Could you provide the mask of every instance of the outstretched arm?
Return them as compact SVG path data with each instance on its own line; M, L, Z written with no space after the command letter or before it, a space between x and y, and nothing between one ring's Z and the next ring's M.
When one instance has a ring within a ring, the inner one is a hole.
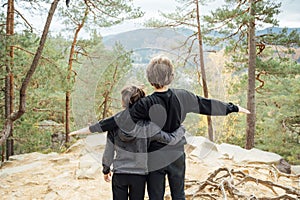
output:
M86 134L90 134L91 132L89 129L89 127L86 127L72 132L70 132L69 136L80 135L81 134L85 135Z
M174 91L184 111L187 113L191 112L201 114L215 116L224 116L230 113L235 112L239 112L249 114L251 113L248 110L241 107L232 103L227 103L216 99L212 99L204 98L186 90L181 90L179 89Z
M121 112L111 117L106 118L94 124L84 128L74 131L69 134L71 136L83 134L88 134L97 132L102 133L102 132L111 131L117 127L117 124L115 118L120 115Z

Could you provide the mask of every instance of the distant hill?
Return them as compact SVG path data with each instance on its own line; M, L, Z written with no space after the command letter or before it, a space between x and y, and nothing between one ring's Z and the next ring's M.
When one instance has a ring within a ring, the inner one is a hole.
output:
M257 33L259 35L270 33L279 33L285 28L273 27L268 27L270 28L266 28L262 30L258 30ZM287 31L288 34L295 30L300 34L300 28L288 28Z
M103 37L104 45L108 48L112 48L116 42L121 43L127 50L131 50L135 51L143 49L148 49L147 52L149 52L149 49L156 51L156 52L161 50L166 51L171 51L177 54L181 55L185 54L189 46L187 43L185 46L183 45L188 38L190 36L195 32L190 29L182 28L178 29L164 28L156 29L150 28L148 29L139 29L135 30L107 36ZM284 29L277 27L272 27L257 31L257 35L260 35L270 33L279 33ZM205 44L203 45L204 51L218 51L221 49L218 47L212 47ZM297 49L295 55L292 57L300 63L300 49ZM296 29L300 34L300 28L288 28L288 33ZM218 33L213 33L214 35L218 35ZM149 53L144 53L143 58L144 56ZM149 57L150 55L146 56Z
M162 28L158 29L152 28L148 29L139 29L122 33L110 35L103 37L103 41L105 45L109 48L113 46L116 42L120 42L125 48L129 49L133 49L145 47L154 46L158 48L163 47L175 47L176 44L180 45L190 36L195 32L191 29L183 28L176 29L166 28ZM262 30L257 30L257 35L260 35L270 33L279 33L284 29L277 27L269 27L271 28L266 28ZM287 31L289 33L294 30L297 30L300 34L300 28L288 28ZM218 33L213 33L214 35L218 35ZM208 47L205 44L204 47Z
M111 47L117 42L121 43L126 49L135 49L149 47L163 48L170 47L175 47L176 44L179 45L186 40L188 32L184 33L180 31L176 31L172 29L137 29L139 30L135 30L121 33L113 35L105 36L103 39L104 44L109 48Z

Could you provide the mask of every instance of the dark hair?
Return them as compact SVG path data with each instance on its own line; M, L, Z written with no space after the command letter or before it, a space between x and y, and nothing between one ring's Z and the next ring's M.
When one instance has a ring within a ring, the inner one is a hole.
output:
M141 87L133 85L129 85L124 87L121 92L122 98L122 102L124 107L128 107L132 105L137 101L142 98L145 97L145 93Z
M167 85L168 85L173 81L174 77L174 69L173 65L168 57L162 56L157 56L152 59L148 65L146 70L147 78L150 84L156 88L156 89L160 89Z

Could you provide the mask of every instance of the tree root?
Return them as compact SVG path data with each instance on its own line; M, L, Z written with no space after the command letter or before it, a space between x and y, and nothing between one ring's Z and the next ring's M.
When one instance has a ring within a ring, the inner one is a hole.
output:
M224 167L216 170L210 174L208 178L204 181L200 182L196 180L186 180L186 188L197 187L191 194L187 194L187 199L193 200L194 199L209 199L214 200L221 199L225 200L229 199L266 200L296 200L300 198L300 187L287 186L267 180L263 180L246 174L242 171L236 170L230 170ZM270 192L263 192L267 190ZM282 174L279 175L283 176Z

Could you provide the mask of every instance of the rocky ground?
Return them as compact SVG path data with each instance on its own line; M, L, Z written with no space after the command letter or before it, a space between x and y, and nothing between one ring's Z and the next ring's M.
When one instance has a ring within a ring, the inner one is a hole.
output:
M239 147L227 144L218 145L210 142L202 137L188 137L188 145L186 145L187 162L186 177L186 191L187 199L273 199L300 199L300 173L299 166L291 166L291 174L286 174L279 171L276 166L281 158L279 155L254 149L250 151ZM105 143L105 134L97 134L78 141L64 153L51 153L47 154L35 153L25 154L13 156L10 160L2 164L0 171L0 193L1 199L9 200L18 199L26 200L41 199L51 200L68 199L100 199L107 200L112 199L110 183L106 183L103 179L101 172L101 158ZM170 199L168 186L165 199Z

